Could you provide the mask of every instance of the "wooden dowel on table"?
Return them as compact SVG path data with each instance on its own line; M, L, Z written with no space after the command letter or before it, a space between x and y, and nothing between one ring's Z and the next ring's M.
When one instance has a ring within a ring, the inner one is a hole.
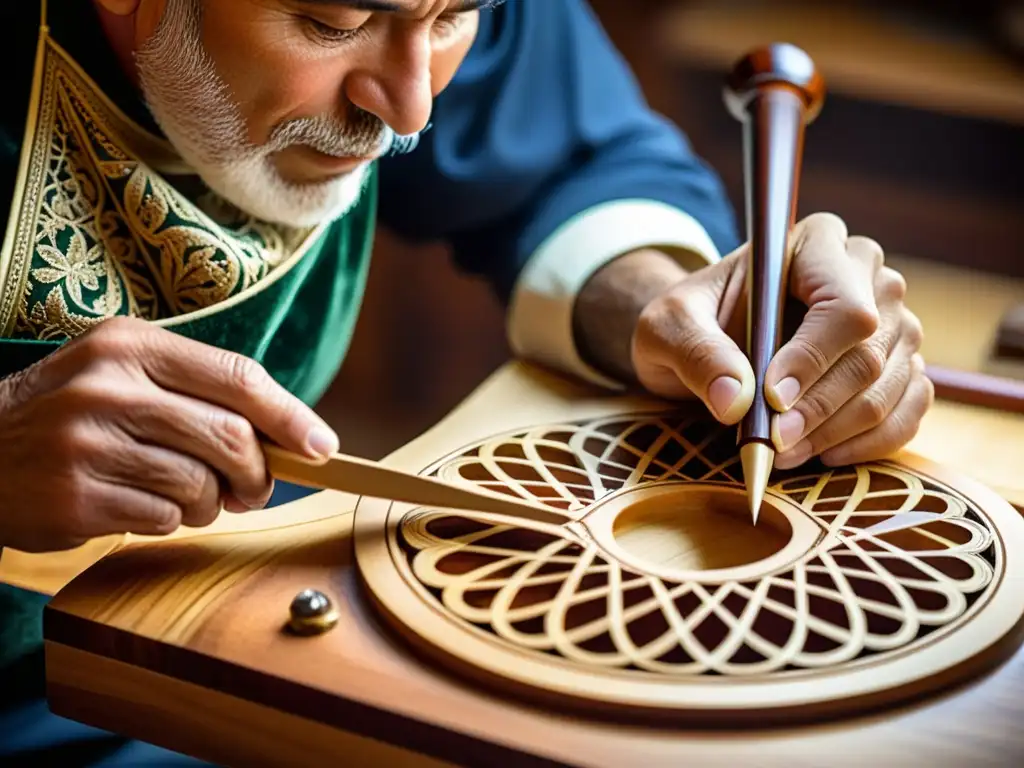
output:
M936 398L1018 414L1024 414L1024 381L990 375L982 373L958 370L929 364L926 368L926 374L934 385Z

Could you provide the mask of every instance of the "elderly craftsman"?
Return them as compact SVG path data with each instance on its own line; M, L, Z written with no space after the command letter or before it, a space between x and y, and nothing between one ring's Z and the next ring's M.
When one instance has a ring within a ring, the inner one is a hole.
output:
M517 355L604 387L640 386L667 398L698 397L722 423L736 424L753 399L753 375L733 329L741 327L742 249L722 186L677 130L649 110L629 73L582 0L23 0L3 4L5 99L0 111L0 193L8 218L0 262L0 530L0 546L34 552L57 551L112 533L160 534L212 522L224 509L240 512L276 502L256 435L315 458L337 449L337 435L311 410L342 364L358 314L377 224L415 241L446 241L461 269L487 280L508 307L508 336ZM780 467L875 459L912 438L933 397L918 354L921 326L902 304L905 286L872 240L851 235L835 215L818 214L798 222L791 299L807 308L802 324L774 360L767 381ZM42 596L5 588L0 603L2 630L0 758L49 756L61 765L172 764L186 759L55 718L46 712L39 655Z

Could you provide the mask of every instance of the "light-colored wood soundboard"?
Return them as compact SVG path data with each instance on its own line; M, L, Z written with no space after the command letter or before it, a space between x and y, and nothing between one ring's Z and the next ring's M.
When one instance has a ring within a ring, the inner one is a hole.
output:
M517 363L501 370L436 427L387 459L396 466L535 496L567 515L563 527L361 500L328 491L248 521L262 530L236 531L129 546L95 565L59 592L46 612L47 665L53 711L228 765L434 765L728 765L999 764L1024 750L1019 689L1024 680L1024 652L1019 650L1024 601L1024 520L992 490L927 458L903 454L894 461L843 470L788 473L775 480L758 530L745 523L729 438L689 410L642 399L606 397ZM938 405L916 444L926 450L947 429L936 452L979 469L992 469L966 444L989 428L980 409ZM289 632L293 599L315 589L331 600L317 634ZM1002 417L989 439L1022 452L1024 420ZM721 627L701 629L697 614L719 616Z

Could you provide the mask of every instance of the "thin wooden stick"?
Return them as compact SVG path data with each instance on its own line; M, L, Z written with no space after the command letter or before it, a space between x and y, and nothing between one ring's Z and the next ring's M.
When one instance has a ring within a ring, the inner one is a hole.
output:
M511 516L560 525L570 521L570 517L538 502L514 497L481 487L465 487L452 485L436 479L404 472L363 458L335 453L326 463L320 463L266 443L264 449L271 474L280 480L310 487L335 490L359 495L444 508L467 510Z

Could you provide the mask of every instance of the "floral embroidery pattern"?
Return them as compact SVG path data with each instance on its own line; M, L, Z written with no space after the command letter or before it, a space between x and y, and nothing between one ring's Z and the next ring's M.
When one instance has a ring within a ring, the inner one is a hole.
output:
M21 189L21 203L11 215L16 218L15 236L6 244L0 286L0 328L7 337L52 340L71 339L112 315L131 315L154 321L179 318L216 305L256 286L305 244L313 230L279 227L250 218L208 193L193 202L143 159L147 149L140 144L159 142L145 133L113 108L54 41L47 41L39 98L35 103L35 132Z

